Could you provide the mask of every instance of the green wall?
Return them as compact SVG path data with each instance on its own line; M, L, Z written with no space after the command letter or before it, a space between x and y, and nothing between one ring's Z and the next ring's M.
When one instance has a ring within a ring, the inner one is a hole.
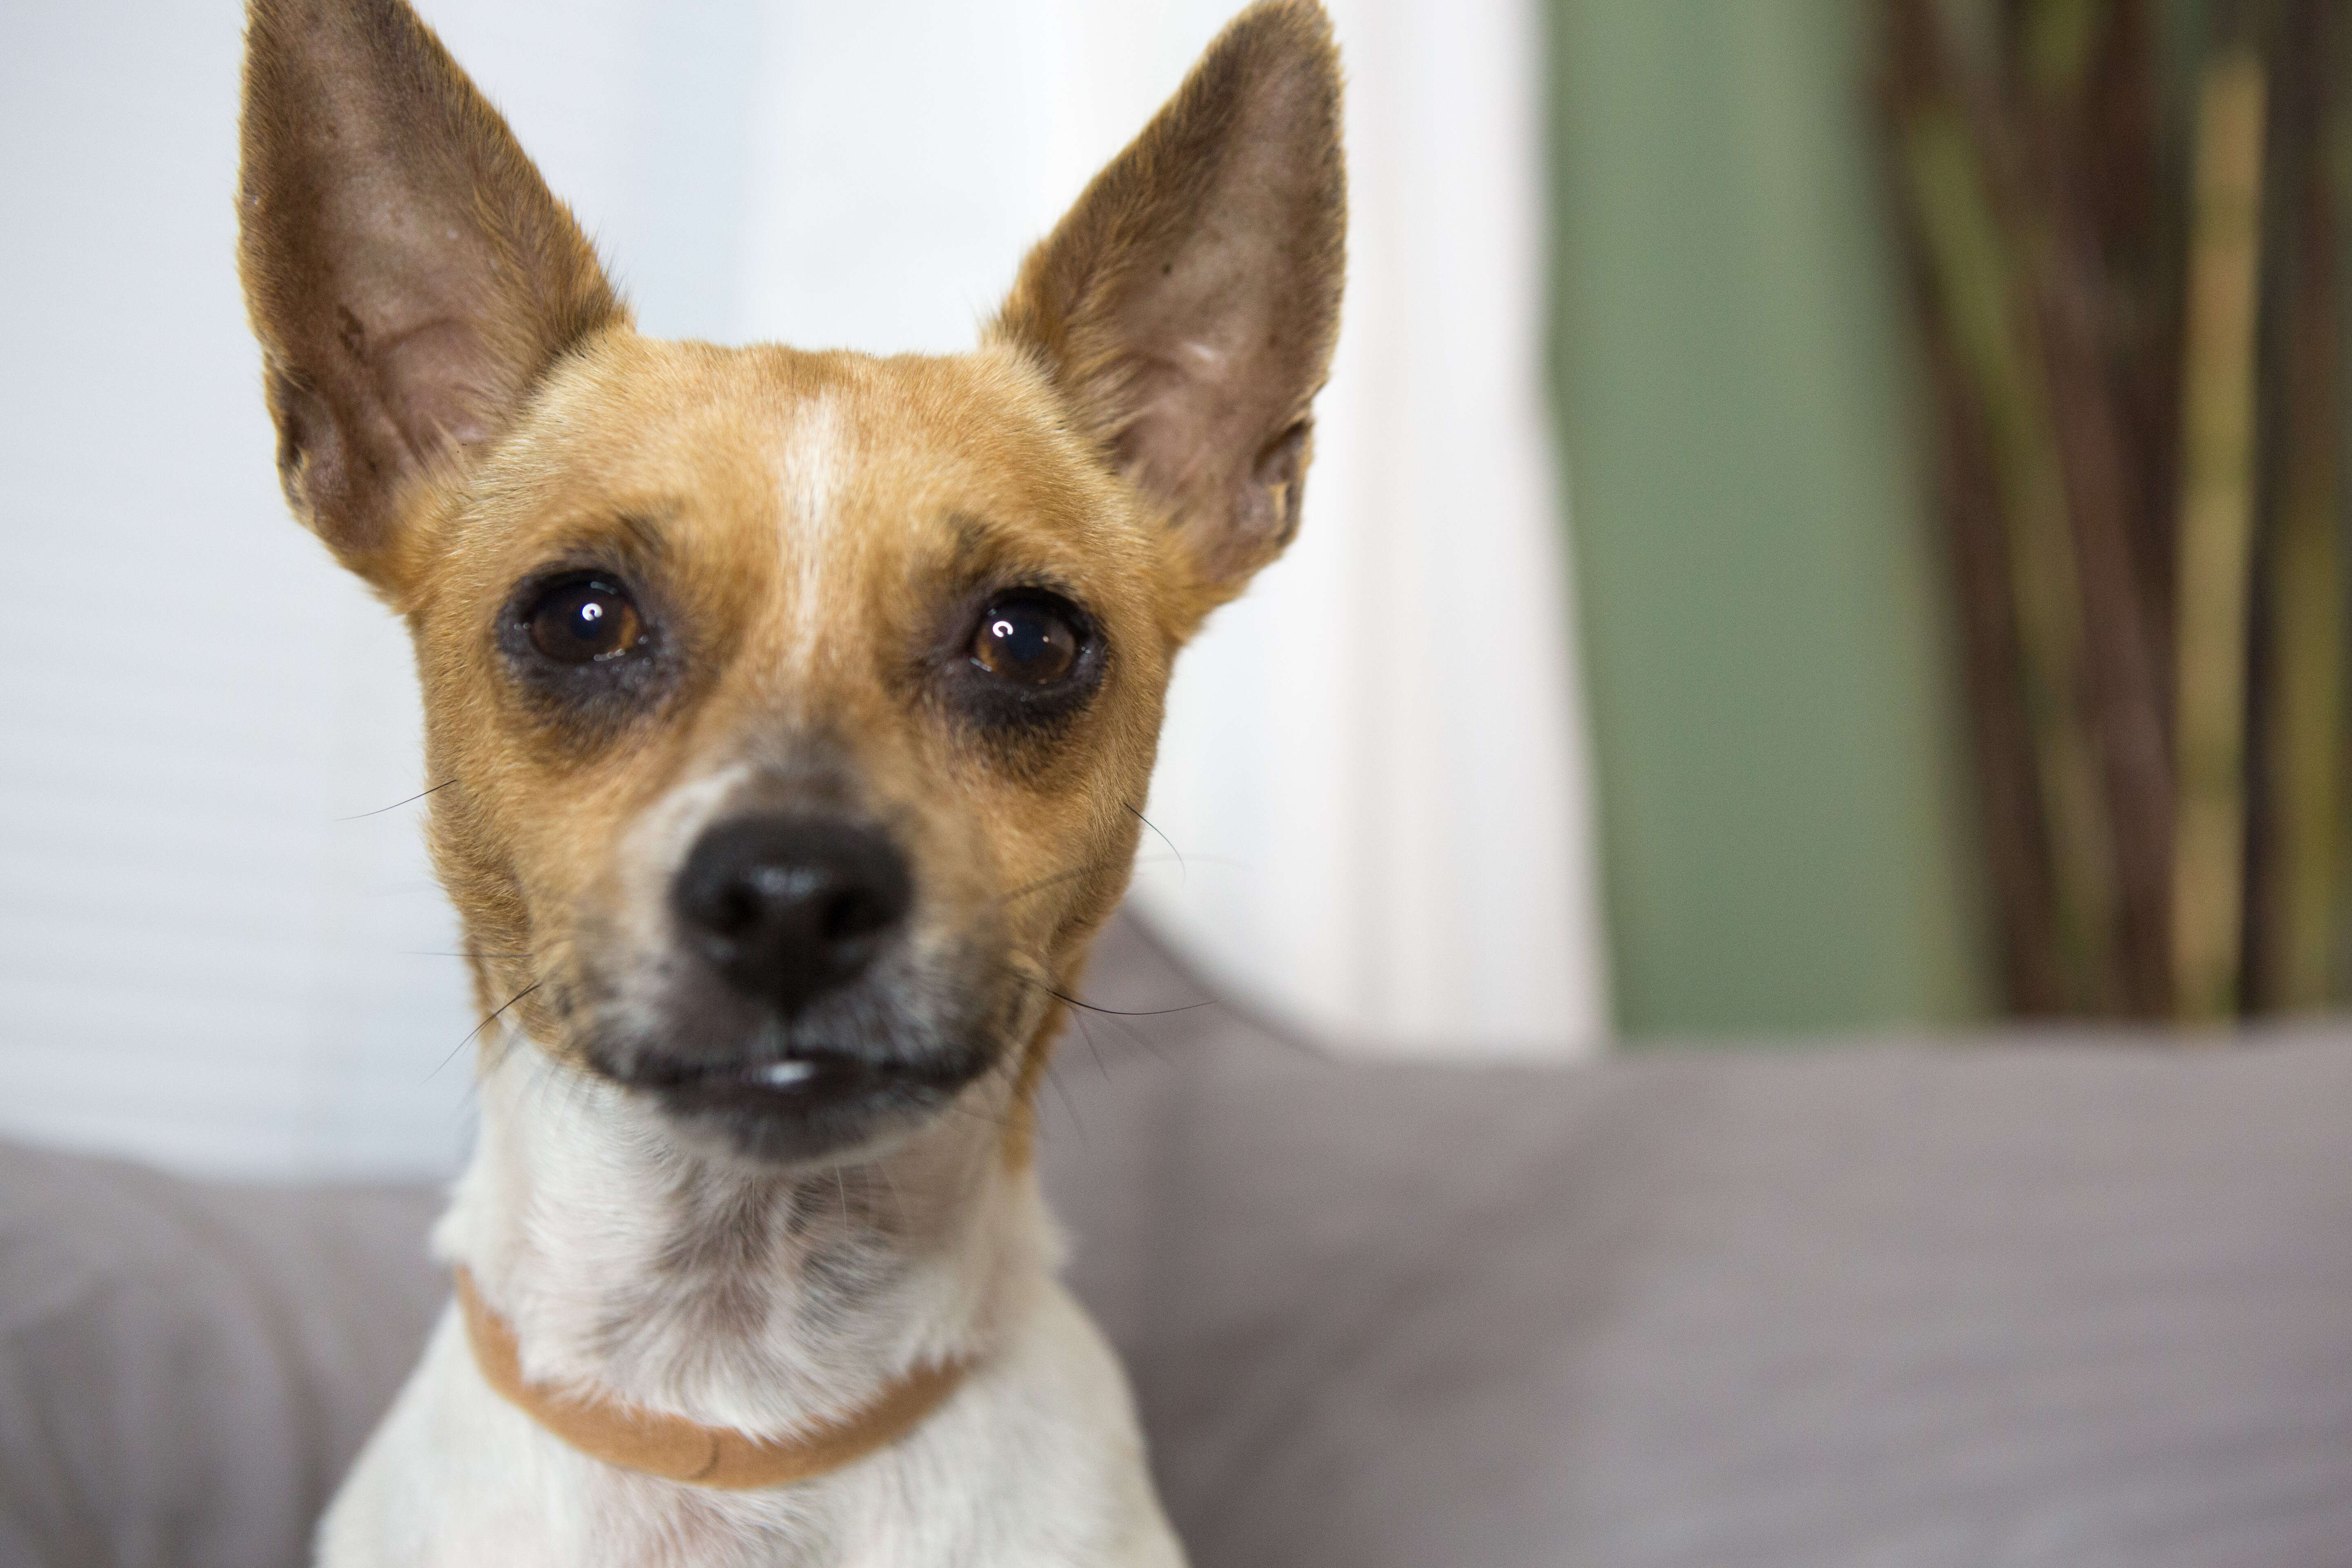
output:
M1601 802L1603 854L1619 1022L1629 1038L1844 1027L1976 1016L1994 1001L1938 536L1924 512L1900 273L1881 216L1861 0L1551 0L1556 375Z

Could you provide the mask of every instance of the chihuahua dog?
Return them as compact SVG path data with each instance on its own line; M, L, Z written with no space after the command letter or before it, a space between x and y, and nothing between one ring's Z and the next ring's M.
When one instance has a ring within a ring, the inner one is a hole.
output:
M242 125L240 264L290 507L411 630L425 700L432 855L461 916L484 1014L478 1147L435 1238L457 1297L320 1527L328 1564L1133 1565L1182 1561L1151 1489L1122 1371L1065 1288L1030 1159L1031 1101L1090 941L1125 890L1176 650L1292 537L1340 301L1345 200L1335 47L1316 0L1264 0L1226 28L1172 100L1034 250L972 353L887 358L646 339L506 126L403 0L252 0Z

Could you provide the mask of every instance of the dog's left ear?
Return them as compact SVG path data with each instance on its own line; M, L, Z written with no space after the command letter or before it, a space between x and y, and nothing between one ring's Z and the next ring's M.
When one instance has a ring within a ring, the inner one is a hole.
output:
M263 348L266 394L278 431L280 476L292 509L350 567L397 597L405 568L423 542L403 537L404 504L418 474L497 438L551 363L591 332L627 318L569 211L550 193L509 130L404 0L249 0L239 188L240 268L253 325Z
M1195 583L1200 611L1232 596L1297 531L1308 447L1310 402L1326 379L1337 331L1343 275L1345 213L1339 62L1328 21L1315 0L1263 0L1234 20L1143 133L1098 175L1051 236L1027 257L995 330L1041 359L1086 432L1139 489L1164 508Z

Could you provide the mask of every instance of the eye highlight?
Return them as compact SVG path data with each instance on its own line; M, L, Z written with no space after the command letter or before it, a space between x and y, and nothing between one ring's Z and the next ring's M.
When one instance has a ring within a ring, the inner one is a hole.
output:
M644 621L626 590L602 577L583 577L553 584L536 599L522 618L530 644L542 656L561 665L584 665L621 658L637 647L644 636Z
M991 603L981 616L970 647L971 664L999 680L1031 689L1048 688L1066 679L1077 664L1084 640L1072 615L1045 595L1025 595L1003 597Z

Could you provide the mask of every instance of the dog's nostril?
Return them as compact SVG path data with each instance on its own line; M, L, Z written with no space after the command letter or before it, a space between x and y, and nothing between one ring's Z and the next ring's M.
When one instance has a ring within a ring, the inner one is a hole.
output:
M835 942L849 942L878 932L896 921L897 914L881 900L862 889L852 889L840 890L824 902L818 925L823 940Z
M760 898L752 889L739 883L726 885L718 892L712 903L708 926L713 933L730 938L751 929L758 921L761 906Z
M872 828L829 819L795 816L759 816L737 819L709 829L692 851L674 889L674 905L685 932L732 986L790 1014L864 971L888 931L905 920L913 892L904 858L887 838Z

